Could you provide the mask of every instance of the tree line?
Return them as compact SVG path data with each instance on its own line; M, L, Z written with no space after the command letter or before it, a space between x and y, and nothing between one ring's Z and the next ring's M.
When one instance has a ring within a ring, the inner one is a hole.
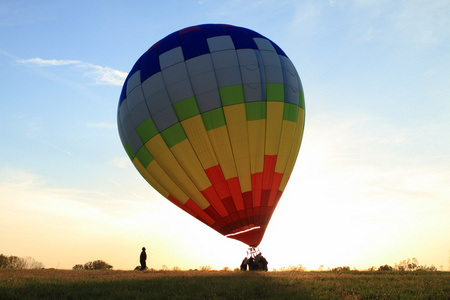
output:
M43 263L36 261L34 258L30 257L23 258L15 256L6 256L2 254L0 254L0 268L3 269L40 269L44 268L44 267Z
M409 259L405 260L404 260L392 267L388 265L380 266L377 271L437 271L437 268L433 265L429 266L423 265L419 265L418 260L415 258Z
M414 271L437 271L437 268L433 265L429 266L423 265L419 265L419 261L415 258L409 259L411 258L409 258L407 259L395 264L394 267L387 265L383 265L377 268L374 266L367 270L370 271L401 271L399 272L409 271L413 272ZM340 267L334 268L330 271L337 272L344 272L351 271L350 267L346 266L344 267Z

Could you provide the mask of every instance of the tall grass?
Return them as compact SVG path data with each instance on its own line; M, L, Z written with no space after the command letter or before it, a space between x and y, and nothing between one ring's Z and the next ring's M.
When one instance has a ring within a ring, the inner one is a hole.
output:
M44 270L0 270L0 299L158 299L450 299L450 273L446 272L352 272L341 273L327 272L247 272L225 271L153 271L149 272L131 271Z

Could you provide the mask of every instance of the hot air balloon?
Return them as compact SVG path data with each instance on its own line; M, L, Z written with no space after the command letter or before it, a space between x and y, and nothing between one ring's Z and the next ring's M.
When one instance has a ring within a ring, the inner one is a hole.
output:
M303 90L299 76L293 64L280 47L257 32L241 27L219 24L205 24L189 27L172 33L151 46L137 61L125 80L118 105L118 128L121 141L131 161L146 181L163 196L188 213L223 235L240 241L250 246L258 246L291 174L299 151L304 128L305 110Z

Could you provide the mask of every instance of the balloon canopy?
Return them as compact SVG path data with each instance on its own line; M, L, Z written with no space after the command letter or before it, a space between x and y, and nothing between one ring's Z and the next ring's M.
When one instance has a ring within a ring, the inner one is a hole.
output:
M245 28L220 24L204 24L183 29L170 34L155 44L140 57L130 72L123 86L118 108L118 129L123 146L134 165L147 182L171 202L223 235L236 239L250 246L256 246L260 243L273 212L285 188L297 157L303 133L305 116L304 94L300 79L292 62L275 43L256 32Z

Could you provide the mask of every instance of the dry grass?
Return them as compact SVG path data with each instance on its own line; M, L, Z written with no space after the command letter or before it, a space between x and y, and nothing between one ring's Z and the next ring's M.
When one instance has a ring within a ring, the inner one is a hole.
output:
M159 299L450 299L450 273L446 272L348 272L344 273L324 272L251 272L221 271L124 271L50 270L0 270L0 299L29 299L42 298L65 299L140 299L144 298Z

